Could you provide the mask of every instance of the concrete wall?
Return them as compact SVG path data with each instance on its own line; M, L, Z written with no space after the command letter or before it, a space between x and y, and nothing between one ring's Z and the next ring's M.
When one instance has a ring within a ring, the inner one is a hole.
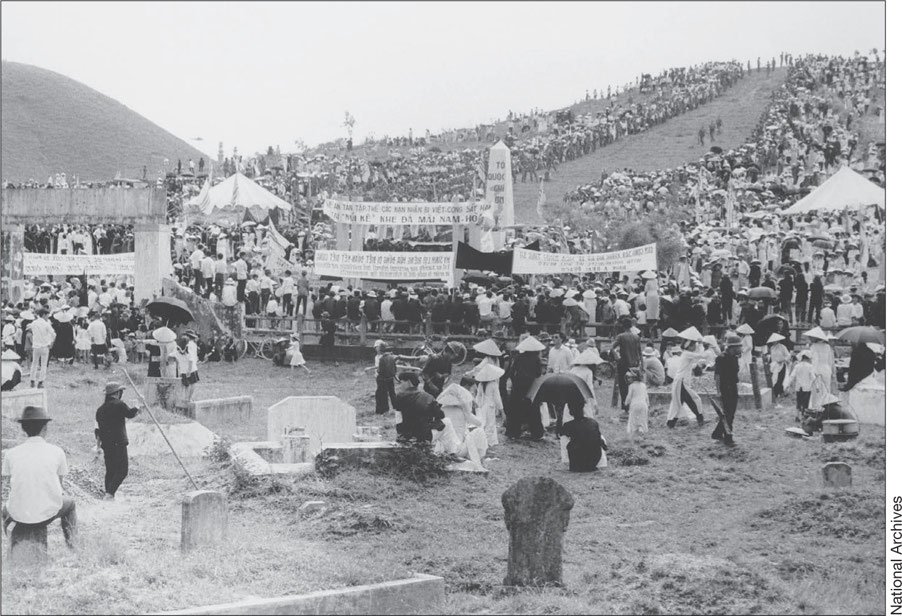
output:
M166 224L167 205L165 188L128 188L114 187L93 189L3 189L1 207L3 224L19 223L24 224L44 222L51 223L93 224L104 223L132 224L140 222Z
M311 455L316 456L321 450L323 443L353 443L356 430L356 410L335 396L299 396L286 398L269 408L267 420L267 440L280 442L284 428L303 428L311 438Z
M249 396L238 396L229 398L201 400L193 401L177 407L176 412L183 413L190 418L213 430L226 426L245 425L250 424L253 408L253 398Z
M299 595L260 600L253 600L158 613L176 615L186 614L207 615L293 615L316 614L433 614L442 612L444 597L444 581L441 577L419 574L414 577L402 580Z
M170 227L166 225L153 223L140 223L135 226L135 302L139 303L145 299L149 301L162 294L163 288L162 280L171 275L172 267L170 244Z

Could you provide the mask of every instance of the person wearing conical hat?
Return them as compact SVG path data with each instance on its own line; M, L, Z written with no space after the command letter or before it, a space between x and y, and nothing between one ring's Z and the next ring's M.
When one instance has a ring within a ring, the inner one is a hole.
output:
M729 331L724 338L724 353L718 356L714 365L715 384L723 407L723 412L711 437L720 440L729 445L733 444L733 429L735 414L738 402L739 363L738 358L742 351L742 342L738 334Z
M475 384L471 379L464 379L461 385L452 383L435 398L445 416L440 419L445 428L439 430L433 429L432 437L433 451L439 454L449 454L462 462L469 459L477 471L485 471L482 460L485 456L488 447L483 421L473 412L474 398L469 388Z
M740 374L740 382L751 383L750 367L753 357L754 342L753 337L755 333L754 329L745 322L736 329L736 333L741 336L741 344L742 348L739 360Z
M534 381L541 376L543 367L540 352L547 348L533 336L528 335L514 348L517 352L513 358L510 370L511 389L509 402L505 409L507 413L506 427L505 434L510 439L519 439L525 426L529 430L531 440L540 441L544 434L544 428L538 406L527 398L527 394Z
M503 402L500 390L500 379L506 372L497 365L486 363L473 375L476 385L476 394L475 398L478 417L483 421L486 438L487 446L491 447L499 444L497 429L497 418L504 410Z
M644 436L648 430L648 413L650 403L646 384L643 379L643 373L634 367L627 372L627 380L629 384L626 400L629 412L626 430L628 436L631 440L634 434Z
M819 411L823 406L827 397L831 395L834 387L834 379L835 357L833 349L829 343L826 333L818 326L801 334L809 339L809 348L812 358L812 365L815 376L809 408Z
M794 385L796 389L796 421L800 422L803 420L805 412L809 407L810 401L815 375L811 361L812 355L809 350L804 350L799 353L799 361L795 363L789 376L786 383L787 390Z
M786 338L780 334L774 333L767 340L771 374L774 375L772 392L775 399L778 400L784 395L784 384L788 376L791 356L789 351L783 342ZM780 408L782 405L778 402L776 406Z
M4 349L0 358L0 391L10 391L16 387L21 381L22 370L18 363L20 357L16 352L11 349Z
M704 418L701 412L701 398L691 387L693 371L697 366L703 365L704 355L700 348L702 336L693 326L679 333L683 341L681 346L682 351L674 369L671 401L667 418L667 426L671 428L675 427L677 420L682 417L689 417L686 408L694 415L699 425L704 424Z

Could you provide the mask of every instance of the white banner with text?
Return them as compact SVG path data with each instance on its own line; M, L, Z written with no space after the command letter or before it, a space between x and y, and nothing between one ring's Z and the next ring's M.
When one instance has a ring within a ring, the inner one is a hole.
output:
M379 280L443 280L448 281L453 279L453 252L395 252L316 250L314 259L315 263L314 270L317 276L333 276L345 278L363 278Z
M462 225L479 224L484 211L491 209L492 205L484 201L477 202L463 201L457 203L451 202L420 203L388 202L361 202L326 199L323 205L323 213L334 221L340 223L363 224L384 226L399 225Z
M104 255L73 255L30 253L25 252L23 256L23 272L26 277L50 275L80 275L84 273L91 275L135 275L135 252Z
M656 243L624 250L605 253L573 254L540 252L515 248L512 271L513 274L580 274L602 272L651 270L657 268L656 253Z

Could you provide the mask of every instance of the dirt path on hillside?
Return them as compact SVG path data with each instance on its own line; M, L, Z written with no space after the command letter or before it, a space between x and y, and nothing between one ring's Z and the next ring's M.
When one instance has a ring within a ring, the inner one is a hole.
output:
M690 112L678 116L645 132L627 137L588 155L560 165L545 187L547 204L562 204L564 195L578 186L596 180L604 169L610 171L627 168L639 171L672 168L699 158L714 144L728 150L746 142L769 104L772 91L781 85L785 78L785 69L778 69L768 76L765 72L748 75L719 98ZM517 223L538 222L536 207L539 191L539 183L514 183L514 199ZM723 122L723 131L712 144L707 139L704 146L697 144L698 128L714 122L719 116Z

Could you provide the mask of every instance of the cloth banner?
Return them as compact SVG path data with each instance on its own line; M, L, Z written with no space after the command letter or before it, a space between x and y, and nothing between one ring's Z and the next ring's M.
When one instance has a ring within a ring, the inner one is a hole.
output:
M620 271L635 271L657 269L656 244L652 243L647 245L624 250L605 253L571 254L540 252L515 248L512 270L512 274L558 274L562 273L577 274Z
M485 211L491 210L491 204L485 201L475 202L424 202L418 203L406 202L361 202L326 199L323 205L323 213L335 222L383 226L406 225L458 225L479 224Z
M456 254L455 267L461 269L477 270L494 272L500 275L510 276L512 272L514 251L484 252L480 251L462 242L458 242ZM523 248L526 250L538 251L540 245L538 239Z
M454 252L401 252L316 250L314 260L315 264L314 269L315 274L321 276L335 276L343 278L365 278L373 280L442 280L449 281L453 279L453 264Z
M135 252L106 255L67 255L57 254L23 253L23 272L26 277L34 276L79 274L86 273L90 275L135 275Z

